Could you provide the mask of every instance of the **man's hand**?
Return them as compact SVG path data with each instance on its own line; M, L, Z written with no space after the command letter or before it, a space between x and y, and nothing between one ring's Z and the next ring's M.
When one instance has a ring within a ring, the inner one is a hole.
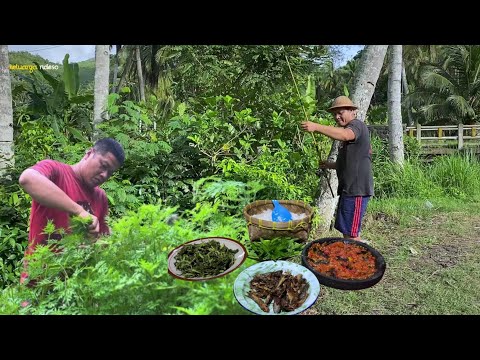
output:
M317 131L318 127L318 124L310 121L304 121L306 122L302 122L301 127L302 125L303 130L305 130L311 132Z
M100 228L100 226L98 218L94 215L84 210L83 210L77 215L83 218L90 217L92 218L92 221L88 228L89 233L95 237L98 237Z

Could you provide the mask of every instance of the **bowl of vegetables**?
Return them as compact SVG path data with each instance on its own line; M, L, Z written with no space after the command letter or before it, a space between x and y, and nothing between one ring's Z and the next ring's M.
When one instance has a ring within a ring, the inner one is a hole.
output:
M170 252L168 256L168 273L177 279L193 281L204 281L221 277L230 273L242 265L248 255L246 249L242 244L235 240L222 237L206 237L187 242L177 247Z

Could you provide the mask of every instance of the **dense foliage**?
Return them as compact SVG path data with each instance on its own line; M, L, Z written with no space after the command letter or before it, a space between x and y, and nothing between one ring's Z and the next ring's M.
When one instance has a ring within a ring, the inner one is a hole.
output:
M71 163L78 162L92 143L92 87L82 85L82 68L69 63L67 57L57 74L41 71L15 79L14 88L15 165L0 182L0 302L0 313L59 314L199 314L244 313L233 297L231 287L236 273L207 283L185 282L171 278L165 270L168 251L180 244L202 236L226 236L248 244L248 236L242 212L244 206L258 199L297 199L312 204L319 192L318 161L326 159L332 141L324 136L306 134L298 125L305 119L332 125L334 120L324 110L334 97L349 91L356 62L352 61L340 69L335 69L327 47L289 46L160 46L142 47L142 56L146 65L147 97L145 102L138 102L138 85L127 59L134 53L126 46L120 67L129 70L119 91L110 95L108 105L109 119L100 126L103 135L116 138L126 149L125 165L104 185L110 205L110 221L114 234L91 245L80 232L66 237L56 246L64 247L62 253L52 252L50 246L41 247L30 260L32 274L40 280L35 288L17 285L27 238L30 198L17 184L22 170L45 158ZM377 198L387 199L395 197L427 199L444 196L466 199L478 195L480 174L478 160L468 153L439 159L427 164L420 161L418 145L412 138L405 137L406 162L402 168L389 163L386 142L373 137L375 189ZM249 246L253 257L259 260L288 257L299 252L298 244L284 241L281 248L272 241ZM381 78L368 116L372 123L386 123L385 79ZM474 64L476 60L476 50L455 52L453 48L438 53L436 64L446 71L442 75L453 76L456 63L446 62L447 51L462 54ZM420 97L420 89L437 87L443 89L436 98L447 102L444 82L427 82L427 73L419 72L410 89ZM474 83L469 66L463 73L465 82L458 77L456 85ZM419 101L410 103L418 120L423 111ZM449 86L448 91L462 93L465 99L475 96L474 88L468 93ZM467 100L473 110L464 112L474 121L477 103ZM19 305L27 299L31 304L23 308ZM254 262L250 258L244 267Z

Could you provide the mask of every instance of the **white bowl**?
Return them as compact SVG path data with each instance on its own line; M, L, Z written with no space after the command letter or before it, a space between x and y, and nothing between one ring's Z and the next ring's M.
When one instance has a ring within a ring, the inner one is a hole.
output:
M234 293L237 300L245 309L256 314L265 315L293 315L304 311L314 304L318 297L320 292L320 285L318 280L314 274L307 268L298 264L292 262L278 260L280 261L267 261L261 262L249 267L240 273L236 279L234 285ZM256 302L247 295L250 290L250 283L255 275L273 272L280 270L289 272L294 276L300 274L306 280L309 285L308 294L307 298L301 306L289 312L274 313L273 309L273 300L269 306L269 312L264 312Z

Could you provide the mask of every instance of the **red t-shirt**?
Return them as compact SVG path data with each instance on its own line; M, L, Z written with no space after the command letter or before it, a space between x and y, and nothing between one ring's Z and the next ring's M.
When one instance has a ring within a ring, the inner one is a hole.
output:
M73 200L81 205L88 211L98 218L100 226L100 234L108 234L109 231L105 221L105 218L108 212L108 201L104 190L98 187L91 189L84 187L81 181L74 172L71 166L54 160L42 160L30 168L41 173L53 182ZM69 233L69 214L59 210L45 207L33 199L30 217L29 243L25 253L28 254L32 253L37 244L46 244L47 239L47 235L42 234L48 219L52 219L56 229L63 228ZM54 234L51 238L59 238L59 236Z

